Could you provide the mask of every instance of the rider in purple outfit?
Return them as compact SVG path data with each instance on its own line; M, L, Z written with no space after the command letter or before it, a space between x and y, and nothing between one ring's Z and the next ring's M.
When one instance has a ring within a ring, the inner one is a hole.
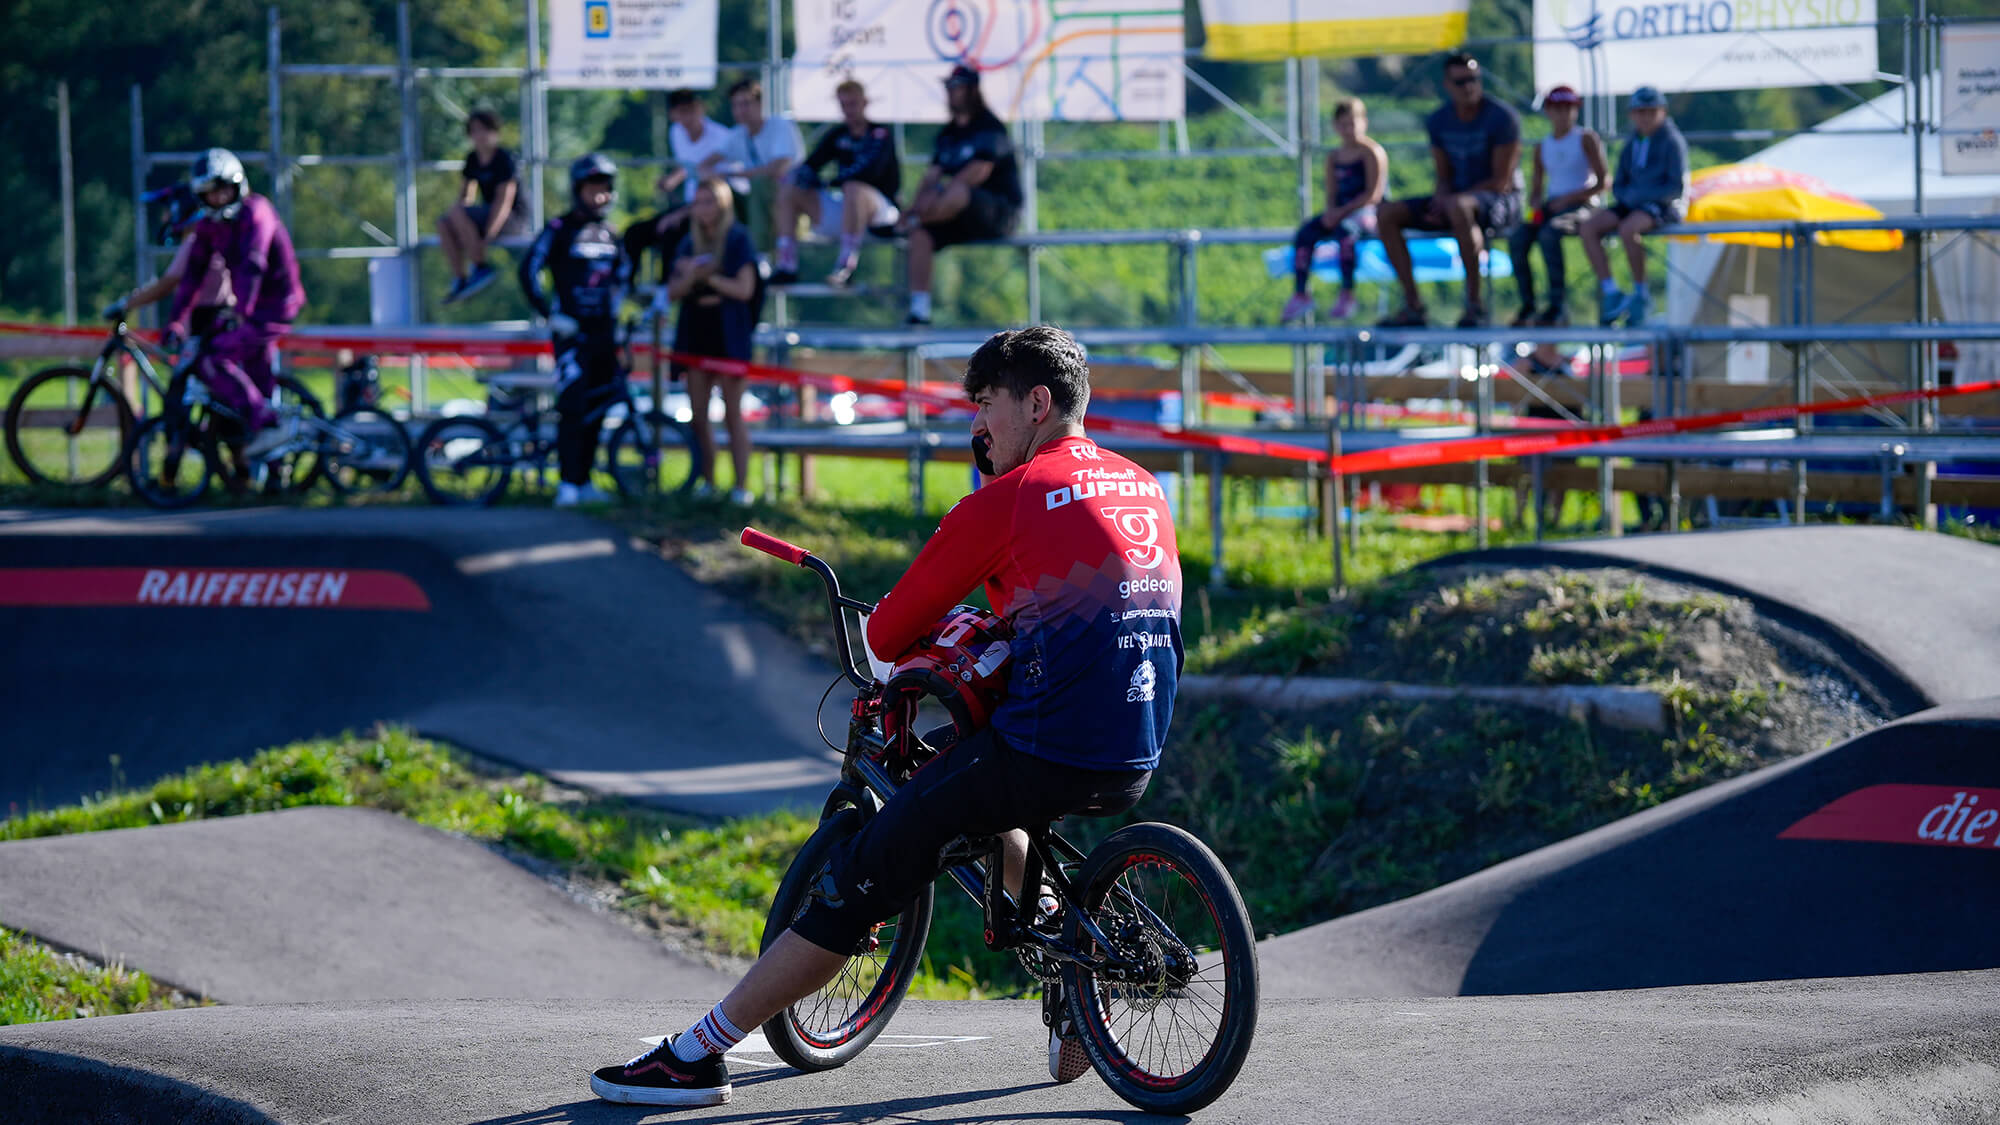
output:
M238 318L235 324L212 339L200 373L217 402L242 415L253 433L244 453L258 459L286 440L267 399L275 385L276 342L288 332L305 299L290 236L269 199L249 192L241 163L228 149L208 149L193 168L192 184L205 209L193 232L189 267L176 291L168 331L171 337L185 337L195 299L214 256L220 255L235 297Z

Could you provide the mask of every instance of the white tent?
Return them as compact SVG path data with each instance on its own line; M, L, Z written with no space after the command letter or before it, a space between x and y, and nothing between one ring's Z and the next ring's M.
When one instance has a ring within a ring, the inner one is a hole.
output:
M1929 216L2000 214L2000 176L1942 176L1942 137L1932 132L1917 142L1907 133L1873 131L1900 129L1906 116L1903 90L1893 90L1821 124L1816 132L1791 137L1745 160L1812 176L1893 216L1915 213L1915 144L1922 144L1924 213ZM1675 323L1725 323L1755 318L1766 299L1772 320L1781 320L1789 290L1781 288L1776 252L1726 244L1673 242L1669 248L1668 316ZM1824 321L1905 321L1914 319L1913 253L1865 253L1820 247L1815 250L1815 316ZM1933 235L1931 298L1934 320L1981 323L2000 317L2000 232L1944 232ZM2000 378L2000 346L1960 344L1956 378L1962 382ZM1726 364L1718 353L1695 359L1701 374L1751 379L1767 349L1738 347ZM1879 368L1880 372L1852 371L1858 377L1907 370L1906 348L1858 345L1851 349L1859 367ZM1935 96L1936 74L1929 83Z

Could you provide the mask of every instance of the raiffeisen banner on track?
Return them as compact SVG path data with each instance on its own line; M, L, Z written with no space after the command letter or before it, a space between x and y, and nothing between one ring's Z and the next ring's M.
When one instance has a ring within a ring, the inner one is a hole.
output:
M1313 56L1348 56L1427 53L1456 46L1466 38L1468 0L1407 0L1389 6L1375 0L1201 0L1206 57L1223 60L1267 60Z
M1172 121L1184 115L1184 27L1179 0L794 0L796 47L791 74L791 113L805 121L838 121L837 86L851 77L866 86L872 120L940 123L947 117L943 79L961 61L979 69L984 98L997 114L1007 119Z
M1874 0L1538 0L1534 7L1534 68L1539 91L1564 83L1587 93L1625 94L1648 84L1667 92L1805 86L1873 81L1878 63Z
M713 88L717 78L718 0L549 0L548 78L550 86L565 88Z

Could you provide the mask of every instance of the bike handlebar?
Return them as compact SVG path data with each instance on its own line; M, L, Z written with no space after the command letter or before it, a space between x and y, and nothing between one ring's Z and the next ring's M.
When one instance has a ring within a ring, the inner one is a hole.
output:
M742 544L787 562L793 565L804 566L809 554L805 549L750 527L744 527L740 540Z
M829 611L833 620L836 648L843 675L857 686L865 689L874 686L873 679L861 673L854 664L844 609L852 609L865 616L874 612L875 605L844 596L840 590L838 579L829 565L803 548L750 527L745 527L739 538L743 545L817 573L827 587Z

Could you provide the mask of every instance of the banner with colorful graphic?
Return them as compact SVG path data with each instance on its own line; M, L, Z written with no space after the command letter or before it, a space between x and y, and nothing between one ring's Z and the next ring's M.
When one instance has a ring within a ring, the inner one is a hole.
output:
M717 79L718 0L548 0L549 35L547 53L548 85L559 88L713 88Z
M1566 84L1590 94L1626 94L1640 86L1652 86L1671 94L1685 91L1810 86L1874 81L1878 65L1876 0L1570 0L1535 0L1533 21L1535 82L1539 91Z
M1468 0L1407 0L1390 6L1366 0L1200 0L1206 42L1202 52L1207 58L1223 60L1274 60L1283 58L1428 53L1458 46L1466 37Z
M1054 0L795 0L793 9L797 49L792 61L790 112L801 121L838 121L837 86L852 78L866 87L871 119L884 122L941 122L947 117L943 79L957 63L973 66L981 73L981 92L992 109L1004 119L1169 121L1183 116L1185 86L1182 65L1185 37L1181 5L1160 0L1100 0L1059 4Z

